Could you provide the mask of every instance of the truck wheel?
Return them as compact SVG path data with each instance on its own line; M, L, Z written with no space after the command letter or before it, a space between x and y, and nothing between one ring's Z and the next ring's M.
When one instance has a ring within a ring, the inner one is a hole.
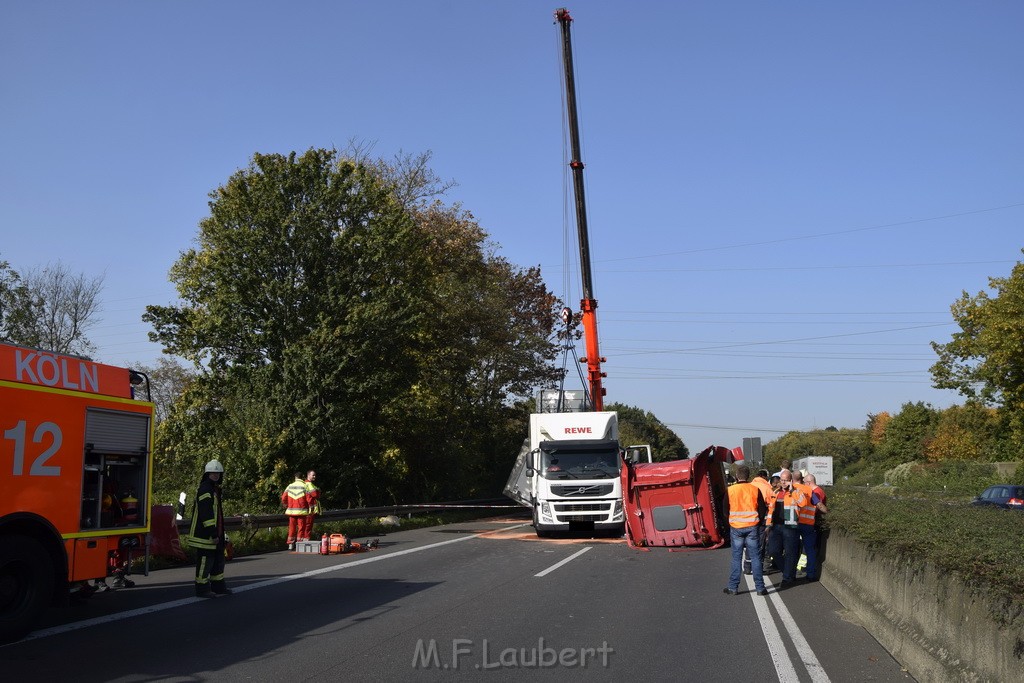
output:
M49 555L38 541L26 536L10 536L0 541L0 642L8 642L22 638L28 633L53 597L53 581L54 571Z

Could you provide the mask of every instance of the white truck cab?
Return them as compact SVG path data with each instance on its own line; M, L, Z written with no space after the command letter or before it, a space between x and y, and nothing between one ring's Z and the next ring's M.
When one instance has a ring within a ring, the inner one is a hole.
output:
M506 495L533 510L533 524L538 535L544 537L555 531L597 531L622 532L624 523L620 474L623 454L618 441L617 413L612 411L588 412L535 413L530 415L530 436L523 446L504 491ZM629 447L630 456L650 460L650 447Z

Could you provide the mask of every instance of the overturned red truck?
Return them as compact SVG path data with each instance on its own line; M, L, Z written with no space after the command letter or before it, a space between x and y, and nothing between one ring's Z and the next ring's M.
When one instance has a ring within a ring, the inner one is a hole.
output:
M652 547L716 549L728 544L728 505L727 484L723 463L732 461L735 452L722 446L711 446L692 458L667 462L647 463L627 462L621 473L625 520L626 539L630 547L647 550Z

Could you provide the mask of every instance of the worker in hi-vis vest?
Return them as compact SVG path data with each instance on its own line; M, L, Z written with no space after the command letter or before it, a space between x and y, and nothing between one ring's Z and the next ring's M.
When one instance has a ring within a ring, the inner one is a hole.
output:
M757 595L767 595L763 575L760 541L767 509L767 505L760 490L756 485L749 483L750 469L745 465L740 465L735 468L736 483L728 487L730 537L731 538L732 558L729 581L724 593L731 595L737 595L741 574L742 557L745 549L752 564L752 572Z
M289 550L294 550L296 541L301 535L305 528L305 518L309 513L309 504L306 492L306 484L301 472L296 472L294 481L286 488L281 497L281 501L289 520L287 543Z
M231 590L227 588L224 578L225 556L225 538L221 491L224 466L215 458L207 463L194 500L191 523L187 544L196 550L197 558L195 581L195 589L197 597L211 597L215 594L226 595L231 594Z
M817 556L817 542L816 515L819 510L823 512L826 510L824 503L811 486L803 483L793 483L793 487L801 493L798 503L798 530L803 548L803 553L806 557L805 577L808 582L818 581L820 569Z
M306 476L305 482L307 501L309 508L309 513L304 519L304 526L299 535L299 540L310 540L312 537L312 529L315 517L321 513L320 500L320 489L315 485L316 473L314 470L310 470Z
M771 526L774 509L775 496L771 485L768 480L768 473L766 469L761 469L755 477L750 482L760 490L767 506L767 511L765 519L765 525L761 533L760 545L763 569L763 573L769 573L767 546L769 536L771 532ZM752 574L751 562L749 556L744 562L744 574Z

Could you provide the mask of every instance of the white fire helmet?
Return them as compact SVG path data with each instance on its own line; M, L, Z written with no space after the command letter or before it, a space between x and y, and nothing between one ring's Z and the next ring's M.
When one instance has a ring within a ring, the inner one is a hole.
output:
M213 459L208 462L205 467L205 472L208 473L214 472L217 473L224 473L224 468L222 464L221 464L219 460Z

